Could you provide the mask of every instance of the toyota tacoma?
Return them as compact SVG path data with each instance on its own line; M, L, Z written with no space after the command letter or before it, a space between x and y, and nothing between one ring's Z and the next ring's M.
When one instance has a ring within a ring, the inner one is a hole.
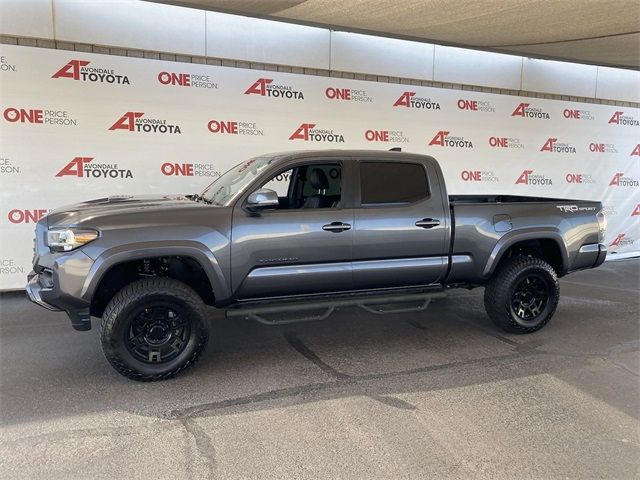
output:
M422 311L431 299L451 287L483 287L486 312L495 325L511 333L533 333L550 322L559 300L558 278L574 271L600 266L608 253L603 242L606 223L600 202L503 195L448 195L440 165L430 156L396 152L333 150L279 153L255 157L233 167L196 195L117 196L97 199L53 210L36 224L33 267L26 289L32 301L50 310L67 312L76 331L91 329L91 317L101 318L101 342L106 359L120 373L135 380L148 381L171 377L191 366L204 351L209 335L206 305L225 310L228 317L245 317L272 324L325 318L337 308L356 305L374 313Z

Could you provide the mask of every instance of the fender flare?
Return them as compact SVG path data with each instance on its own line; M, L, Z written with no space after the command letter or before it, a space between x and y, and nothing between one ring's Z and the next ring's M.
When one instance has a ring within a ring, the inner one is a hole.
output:
M167 256L176 256L189 257L198 263L203 269L211 285L216 301L225 299L229 297L229 291L225 277L213 253L201 243L193 241L147 242L141 243L135 243L120 245L105 251L95 259L85 280L81 293L82 298L88 301L92 299L98 286L106 273L116 265L145 258Z
M568 248L564 239L559 230L554 227L529 227L512 231L507 233L500 238L494 247L488 259L482 275L485 279L491 276L505 253L510 247L519 242L530 240L552 240L558 245L562 259L562 271L557 273L562 274L566 273L569 263L569 259Z

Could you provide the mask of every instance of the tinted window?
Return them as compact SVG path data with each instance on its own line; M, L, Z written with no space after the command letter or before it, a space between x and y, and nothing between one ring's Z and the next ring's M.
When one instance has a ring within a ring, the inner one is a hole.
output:
M428 196L428 187L426 173L421 165L409 163L389 162L362 162L360 166L361 200L362 204L412 203Z

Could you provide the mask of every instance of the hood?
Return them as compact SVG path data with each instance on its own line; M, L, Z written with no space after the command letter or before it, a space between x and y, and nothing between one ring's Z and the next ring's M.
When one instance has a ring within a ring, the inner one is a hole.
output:
M124 195L106 197L61 207L52 211L45 217L49 227L56 226L83 225L88 226L101 223L101 219L108 217L137 214L160 213L169 210L173 211L177 210L210 207L210 205L196 202L184 195L151 195L129 196Z

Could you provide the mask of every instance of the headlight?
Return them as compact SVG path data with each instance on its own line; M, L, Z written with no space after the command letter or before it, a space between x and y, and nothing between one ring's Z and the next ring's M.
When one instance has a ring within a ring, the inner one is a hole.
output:
M99 235L97 231L88 229L66 228L61 228L59 229L52 229L47 232L47 244L52 251L58 252L69 251L86 244L96 239Z

